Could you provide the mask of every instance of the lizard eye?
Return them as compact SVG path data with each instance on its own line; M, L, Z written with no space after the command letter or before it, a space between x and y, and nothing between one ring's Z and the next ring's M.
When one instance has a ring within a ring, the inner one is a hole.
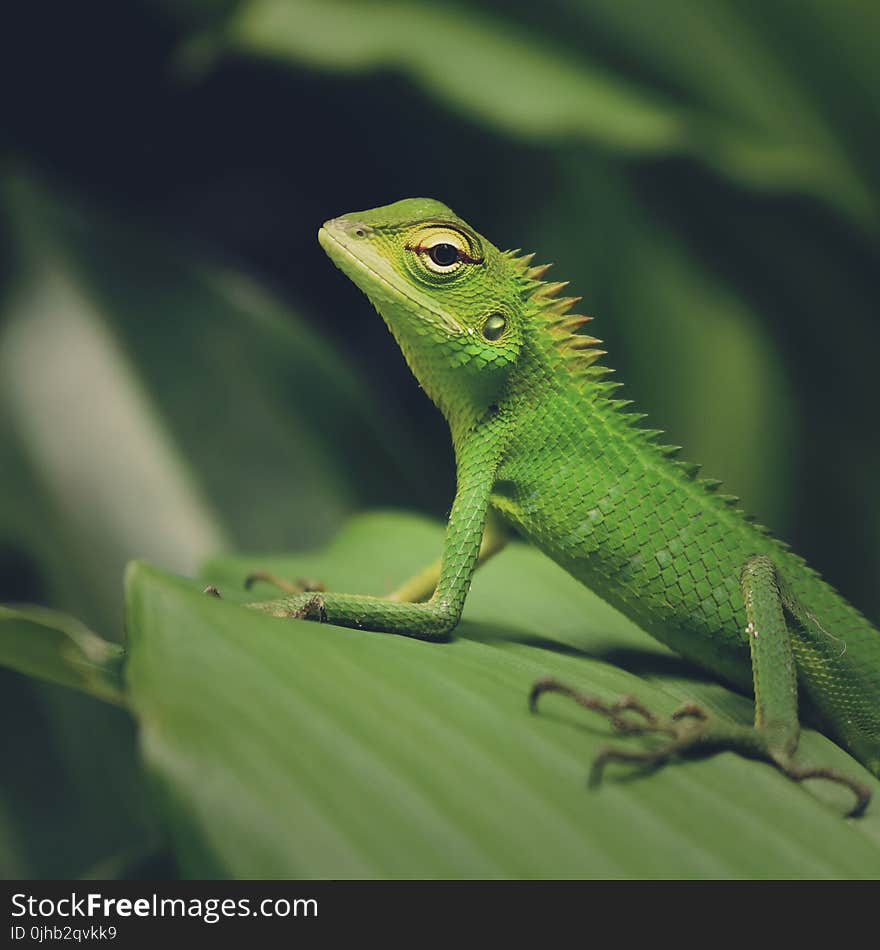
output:
M407 245L407 249L416 253L425 268L436 274L449 275L459 270L463 264L473 264L482 263L483 258L474 256L470 245L464 236L455 229L437 226L422 232L414 242Z
M460 258L459 253L459 249L450 243L441 242L431 246L428 250L428 255L435 265L439 267L445 268L459 262Z

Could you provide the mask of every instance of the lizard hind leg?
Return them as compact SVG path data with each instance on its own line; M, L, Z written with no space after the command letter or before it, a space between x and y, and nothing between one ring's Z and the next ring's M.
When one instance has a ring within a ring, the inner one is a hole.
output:
M256 583L264 583L273 586L287 594L293 594L317 592L323 592L326 588L323 582L309 578L301 578L295 581L291 581L280 577L268 571L259 570L249 573L244 581L245 590L250 590Z
M800 766L794 759L799 737L796 666L775 565L767 556L752 557L743 568L741 579L751 653L755 696L755 726L749 727L725 722L692 701L682 705L669 717L656 716L630 696L609 704L549 677L536 681L530 695L530 708L535 712L540 695L547 692L557 692L604 716L619 733L660 736L663 740L650 749L636 750L608 747L598 752L590 776L590 784L597 784L609 761L656 767L678 756L728 750L769 762L794 781L820 777L849 788L857 800L847 816L855 818L864 812L872 794L866 785L832 768Z

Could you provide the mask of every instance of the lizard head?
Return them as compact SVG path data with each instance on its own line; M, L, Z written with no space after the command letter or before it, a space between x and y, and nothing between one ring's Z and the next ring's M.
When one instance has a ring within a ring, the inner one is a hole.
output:
M372 210L347 214L324 223L317 237L335 264L367 295L388 325L418 381L451 422L472 422L497 401L521 348L525 282L523 263L513 253L500 251L443 204L432 199L407 199Z

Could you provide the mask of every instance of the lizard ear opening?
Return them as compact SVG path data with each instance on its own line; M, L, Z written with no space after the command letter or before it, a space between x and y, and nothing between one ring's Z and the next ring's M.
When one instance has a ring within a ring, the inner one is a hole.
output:
M483 325L482 332L485 339L492 342L499 340L506 331L508 323L507 318L501 313L496 311L489 315Z

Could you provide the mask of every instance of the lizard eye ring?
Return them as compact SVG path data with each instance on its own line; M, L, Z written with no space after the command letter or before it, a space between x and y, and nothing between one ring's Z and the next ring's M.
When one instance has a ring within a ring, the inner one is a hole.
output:
M475 264L483 262L483 257L474 257L470 246L463 235L449 227L437 227L421 234L415 242L406 245L407 249L416 253L425 268L436 274L449 275L460 269L463 264Z

